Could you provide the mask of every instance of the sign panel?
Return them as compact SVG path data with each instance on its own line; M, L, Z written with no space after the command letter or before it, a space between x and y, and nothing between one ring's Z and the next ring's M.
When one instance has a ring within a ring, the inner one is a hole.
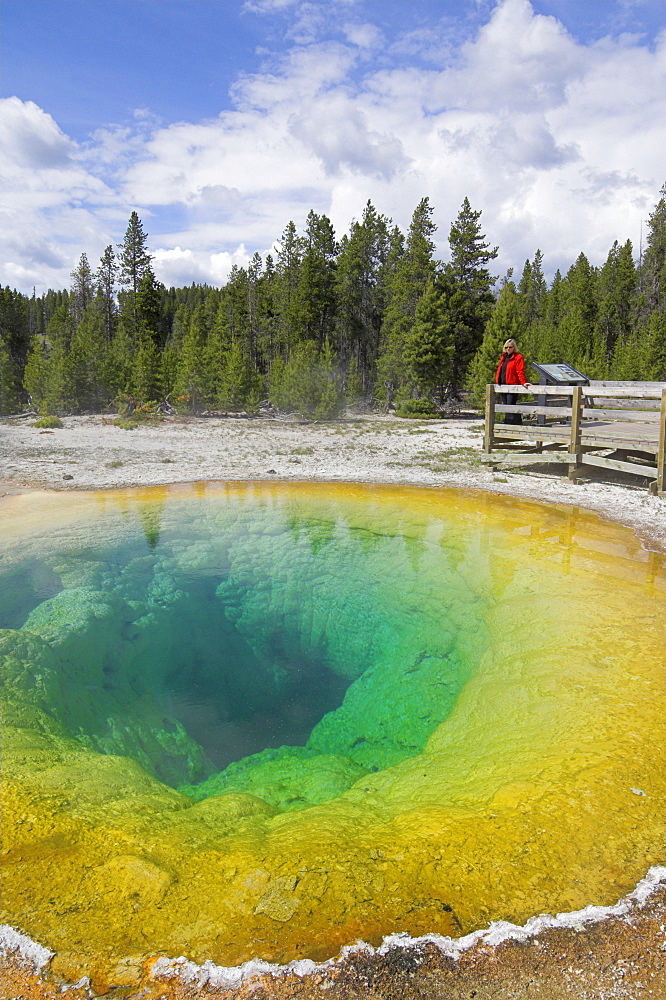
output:
M589 380L586 376L567 363L546 364L541 364L533 363L532 367L536 369L549 383L566 385L587 384Z

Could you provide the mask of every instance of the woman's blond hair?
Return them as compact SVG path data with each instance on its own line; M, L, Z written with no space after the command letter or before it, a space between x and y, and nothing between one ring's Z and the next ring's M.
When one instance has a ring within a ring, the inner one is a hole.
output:
M504 346L508 345L506 344L511 344L517 350L518 346L514 338L507 338L504 342Z

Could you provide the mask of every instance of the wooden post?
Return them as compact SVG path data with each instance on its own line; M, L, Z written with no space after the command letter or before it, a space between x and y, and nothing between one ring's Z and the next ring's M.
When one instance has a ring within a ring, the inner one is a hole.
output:
M487 384L486 389L485 423L483 451L489 455L492 451L494 440L495 407L496 403L495 384Z
M581 385L573 387L572 404L571 429L570 435L569 450L570 454L576 454L576 461L568 466L568 478L573 481L576 480L578 471L581 463L580 459L582 454L581 441L581 432L583 405L583 394Z
M659 496L666 494L666 389L662 389L661 404L659 422L659 439L657 455L657 478L655 482L651 484L650 491Z

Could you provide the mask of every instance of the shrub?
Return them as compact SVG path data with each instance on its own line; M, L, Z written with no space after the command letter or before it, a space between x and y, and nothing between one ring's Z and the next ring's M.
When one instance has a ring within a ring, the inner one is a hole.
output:
M439 414L433 403L427 399L404 399L398 403L396 410L396 415L400 417L409 418L425 419L436 418Z
M41 429L62 428L63 424L60 418L56 416L44 416L35 422L33 426Z
M297 412L306 419L327 420L339 416L344 406L341 377L337 371L332 352L327 344L321 352L314 342L304 341L295 347L288 362L277 359L273 364L269 381L270 387L270 402L280 410L288 412Z
M122 394L116 398L116 403L121 419L130 420L134 423L141 421L154 420L162 420L162 415L159 411L159 402L154 400L146 401L137 400L133 397Z
M133 430L137 428L138 424L137 420L130 420L121 418L117 418L113 421L113 425L121 428L127 430Z

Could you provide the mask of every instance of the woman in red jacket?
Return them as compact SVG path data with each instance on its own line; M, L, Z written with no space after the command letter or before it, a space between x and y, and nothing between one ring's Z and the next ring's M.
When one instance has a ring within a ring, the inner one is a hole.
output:
M526 379L524 356L517 351L517 345L515 339L508 339L504 345L503 352L496 370L495 381L497 385L521 385L529 390L530 386ZM517 404L517 394L499 393L499 399L504 405ZM522 413L506 413L505 418L505 424L522 424Z

